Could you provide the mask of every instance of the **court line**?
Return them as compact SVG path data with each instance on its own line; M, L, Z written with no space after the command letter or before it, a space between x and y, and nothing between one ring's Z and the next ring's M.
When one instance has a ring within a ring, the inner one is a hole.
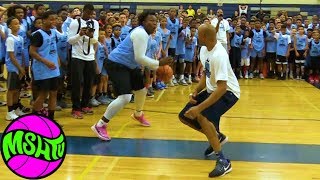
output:
M128 121L128 122L122 125L119 130L115 133L114 137L119 137L122 133L126 126L132 122L130 121Z
M166 90L162 90L155 101L156 102L158 102L161 98L165 91Z
M118 162L120 158L121 157L118 157L114 158L108 167L108 168L104 174L104 177L108 176L111 172L115 166Z
M298 95L300 96L298 97L300 97L308 104L318 111L320 111L320 109L316 106L303 95L302 95L297 91L293 88L289 86L288 85L287 83L283 81L284 84L293 92Z
M294 118L276 118L260 117L254 117L238 116L221 116L227 118L245 119L252 119L257 120L255 119L266 120L289 120L306 121L320 121L320 119L310 119ZM167 112L163 111L149 110L143 110L146 112L165 113L164 114L178 115L180 113L176 112ZM125 109L134 110L133 108L123 108Z
M82 179L84 179L84 175L85 177L88 173L93 167L101 158L101 156L98 156L94 157L94 158L84 170L81 174L79 178Z
M316 88L312 86L309 87L305 86L301 87L303 86L289 86L287 87L298 88L308 88L306 89ZM276 88L280 87L283 88L283 86L279 86L275 85L276 86L268 85L263 85L263 87L278 87ZM257 85L240 85L241 88L241 86L254 87L260 87Z

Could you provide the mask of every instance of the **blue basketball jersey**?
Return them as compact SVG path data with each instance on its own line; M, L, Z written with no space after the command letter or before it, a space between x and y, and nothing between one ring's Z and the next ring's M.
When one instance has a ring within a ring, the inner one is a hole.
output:
M298 33L296 36L296 44L297 50L305 50L307 43L307 36L305 35L300 36Z
M14 52L13 52L15 57L18 62L18 64L22 65L23 63L23 56L22 58L23 53L23 49L24 41L22 37L18 35L19 36L15 36L11 34L7 37L14 40ZM19 71L17 67L13 64L11 59L10 58L9 53L7 52L5 57L5 61L6 67L8 72L17 72L15 73L19 74Z
M127 37L127 35L131 34L128 32L132 29L128 26L123 26L121 29L120 39L123 40Z
M58 30L57 32L57 45L58 55L61 61L65 63L67 62L68 46L68 41L67 43L68 37L68 36L66 32L60 33Z
M153 37L150 35L149 37L147 49L146 55L150 58L155 58L155 55L157 51L157 40L156 42L155 37Z
M320 42L316 43L313 39L311 42L310 52L310 56L313 57L315 57L320 56Z
M270 31L265 32L267 33L266 42L266 52L270 53L274 53L276 52L277 44L277 40L274 36L274 34Z
M106 40L105 40L108 52L109 55L111 53L113 49L112 48L111 42L112 42L111 38L106 38Z
M43 38L43 41L42 46L39 47L37 51L41 57L42 57L54 63L56 67L57 68L53 70L48 68L45 64L39 61L35 60L33 62L32 68L33 72L34 80L41 80L48 79L60 76L60 73L58 61L58 56L56 38L56 30L52 29L51 30L50 29L51 33L50 35L41 29L35 32L40 32Z
M193 36L192 41L190 44L186 45L185 54L185 59L190 61L193 60L197 44L197 39L198 38L194 37Z
M187 29L183 29L179 34L176 47L176 55L184 55L185 53L185 45L186 41L185 39L187 35L188 31L187 33Z
M140 67L140 66L135 60L133 45L130 35L128 35L125 39L125 40L120 43L110 54L108 59L114 62L116 62L123 65L129 67L127 68L134 69ZM136 28L131 32L131 33L140 28L144 28L141 26Z
M240 48L241 44L242 44L243 36L244 35L239 35L235 33L234 33L233 37L231 41L231 46L234 47Z
M162 37L162 48L164 51L167 46L167 42L169 41L170 31L171 30L167 30L165 33L163 29L159 28L158 27L158 32L160 32Z
M257 51L262 51L265 45L264 39L264 35L263 33L264 31L262 29L258 32L254 29L252 30L254 34L252 38L252 42L253 48Z
M244 44L241 49L241 58L248 58L250 57L250 53L249 53L250 51L249 46L251 39L248 37L244 39Z
M100 74L101 73L103 65L104 62L107 57L106 52L104 46L104 45L99 42L98 41L98 46L96 54L96 59L99 70Z
M288 49L289 47L289 36L287 35L282 35L282 33L279 33L279 37L277 41L277 55L286 56L287 54Z
M167 26L166 28L171 31L170 32L173 38L172 39L170 42L170 48L175 48L177 47L178 33L180 27L180 23L178 18L176 18L174 23L171 21L169 17L167 19Z

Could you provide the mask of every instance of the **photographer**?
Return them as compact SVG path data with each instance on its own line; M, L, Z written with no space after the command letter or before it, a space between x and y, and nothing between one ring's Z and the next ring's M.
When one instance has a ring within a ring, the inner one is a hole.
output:
M77 20L71 22L68 34L68 42L72 47L71 71L72 91L72 116L77 119L83 119L83 113L88 114L93 114L92 108L88 106L90 97L90 93L91 89L97 69L97 64L95 61L95 53L94 46L98 41L99 24L96 20L92 19L94 8L92 4L86 4L83 9L82 17ZM81 87L83 88L82 95L82 99L80 102L80 92Z
M211 22L212 25L216 28L217 36L217 40L220 41L223 46L223 47L227 50L228 54L231 48L229 41L230 42L229 32L230 28L229 23L228 21L224 19L223 15L223 11L222 9L218 9L217 12L217 17L214 18Z

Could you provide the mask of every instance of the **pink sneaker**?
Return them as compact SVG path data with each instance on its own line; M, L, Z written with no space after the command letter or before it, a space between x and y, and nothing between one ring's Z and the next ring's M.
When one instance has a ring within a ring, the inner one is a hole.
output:
M309 81L312 85L313 84L315 83L314 78L313 74L312 76L311 74L309 77Z
M89 115L93 114L93 112L92 108L88 107L84 107L86 108L82 108L82 112L85 114L89 114Z
M141 125L147 127L151 126L150 125L150 124L147 119L146 120L143 113L140 117L136 117L134 114L134 113L131 115L132 119L133 119L139 122L140 122Z
M94 133L98 136L98 138L104 141L110 141L111 139L111 138L108 134L107 130L105 129L107 128L106 125L105 125L101 127L98 127L96 124L91 127L91 128Z

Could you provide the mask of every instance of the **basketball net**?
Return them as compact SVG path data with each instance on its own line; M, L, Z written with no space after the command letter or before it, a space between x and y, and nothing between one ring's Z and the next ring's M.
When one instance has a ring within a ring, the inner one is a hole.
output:
M218 0L217 6L220 7L224 6L223 5L223 0Z

